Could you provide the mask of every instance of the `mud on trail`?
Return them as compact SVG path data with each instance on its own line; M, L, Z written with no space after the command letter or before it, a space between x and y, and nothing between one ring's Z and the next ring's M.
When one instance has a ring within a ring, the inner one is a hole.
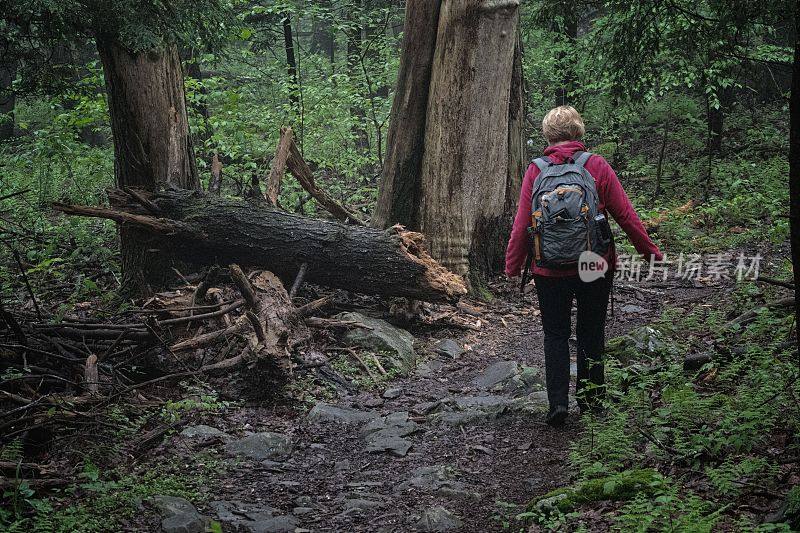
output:
M137 530L203 531L211 519L220 523L224 531L502 531L499 515L504 501L523 506L531 499L569 483L568 448L583 426L573 401L566 427L554 430L543 423L548 401L544 392L542 337L535 292L521 306L516 284L503 281L490 287L496 298L490 303L468 302L469 319L481 323L480 330L412 328L418 363L408 376L389 380L370 390L348 391L342 389L329 401L265 407L247 404L225 410L222 414L194 414L182 430L139 460L140 466L168 456L190 469L208 455L219 459L222 473L211 477L204 489L207 500L195 507L183 501L166 498L158 504L160 512L151 505L126 527ZM713 289L678 281L671 284L616 283L614 318L608 319L608 339L660 317L664 307L692 305L708 297Z

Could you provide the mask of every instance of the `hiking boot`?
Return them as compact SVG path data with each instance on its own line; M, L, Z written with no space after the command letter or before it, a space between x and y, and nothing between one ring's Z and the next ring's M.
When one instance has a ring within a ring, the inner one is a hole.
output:
M568 415L568 410L566 406L559 405L552 408L548 414L546 419L546 423L552 427L559 427L563 425Z

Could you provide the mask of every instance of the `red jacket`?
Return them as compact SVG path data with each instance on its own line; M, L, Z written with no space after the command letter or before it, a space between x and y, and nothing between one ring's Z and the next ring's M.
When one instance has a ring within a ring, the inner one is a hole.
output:
M592 155L584 166L594 178L599 198L599 211L612 216L629 237L637 251L649 260L652 255L656 260L662 260L662 254L649 237L614 171L604 158L598 155ZM528 228L530 224L532 193L534 183L539 174L539 168L532 163L528 168L523 180L518 210L514 222L506 253L505 271L508 276L516 276L520 274L528 253L529 239ZM566 143L550 146L543 153L555 163L560 163L578 151L586 151L585 145L578 141L571 141ZM536 275L558 277L577 275L577 269L554 270L533 265L532 272ZM606 256L612 268L616 263L616 257Z

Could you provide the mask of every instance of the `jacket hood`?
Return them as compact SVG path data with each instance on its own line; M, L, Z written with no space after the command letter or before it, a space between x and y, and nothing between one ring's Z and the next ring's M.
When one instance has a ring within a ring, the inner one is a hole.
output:
M581 142L576 140L549 146L544 151L544 155L549 157L553 163L558 164L562 163L566 159L572 156L575 152L582 151L586 151L585 145Z

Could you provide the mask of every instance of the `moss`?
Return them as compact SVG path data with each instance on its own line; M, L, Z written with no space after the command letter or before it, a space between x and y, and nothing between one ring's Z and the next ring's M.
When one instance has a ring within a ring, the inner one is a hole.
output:
M533 501L529 505L529 511L548 512L556 509L562 512L567 512L582 504L605 500L620 501L630 500L640 493L651 495L665 482L664 478L657 471L650 469L641 469L637 470L629 470L605 477L588 480L573 487L560 488L550 492Z

